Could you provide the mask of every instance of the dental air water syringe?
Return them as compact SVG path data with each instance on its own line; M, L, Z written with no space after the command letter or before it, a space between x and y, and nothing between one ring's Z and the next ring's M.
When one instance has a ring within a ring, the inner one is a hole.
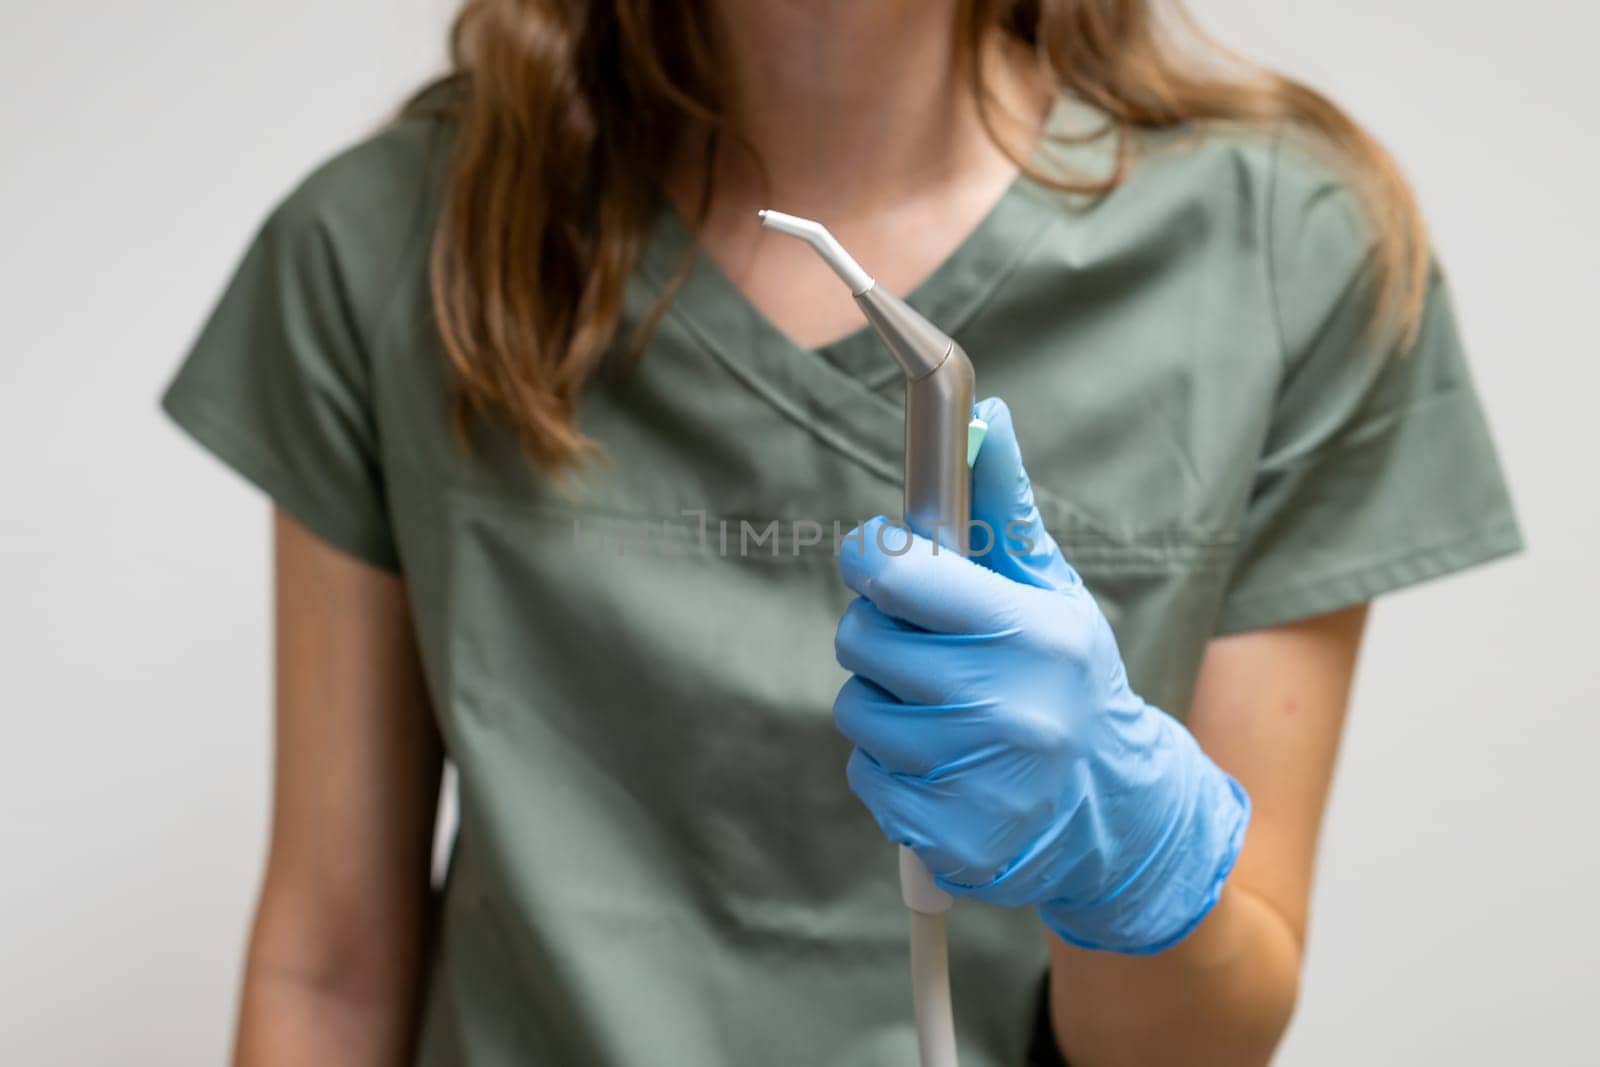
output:
M850 289L855 301L905 374L904 520L913 530L936 539L942 546L965 553L968 547L970 499L970 466L987 426L972 417L974 374L970 360L960 346L893 294L881 289L820 222L765 209L757 213L764 227L805 240ZM957 1055L949 981L947 921L952 898L935 884L928 870L912 850L901 845L898 859L902 896L911 916L911 975L918 1044L923 1067L956 1067Z

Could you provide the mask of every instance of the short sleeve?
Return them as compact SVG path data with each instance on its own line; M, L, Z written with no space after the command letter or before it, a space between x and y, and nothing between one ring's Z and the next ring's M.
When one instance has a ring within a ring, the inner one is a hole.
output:
M1328 170L1287 145L1275 149L1268 243L1274 307L1285 363L1241 527L1232 575L1217 627L1219 634L1257 629L1333 610L1515 552L1523 546L1497 455L1464 357L1446 283L1436 264L1431 271L1420 328L1411 347L1401 351L1373 322L1374 293L1371 232L1355 193Z
M398 559L389 521L374 409L368 333L359 313L365 302L335 250L319 181L310 181L288 198L260 229L202 331L162 397L162 407L177 424L228 466L267 493L282 509L328 543L376 567L398 571Z

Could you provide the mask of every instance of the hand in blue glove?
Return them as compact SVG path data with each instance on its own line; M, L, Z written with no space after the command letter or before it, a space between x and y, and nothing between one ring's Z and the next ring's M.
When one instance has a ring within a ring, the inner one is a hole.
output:
M1250 810L1246 792L1208 758L1185 727L1132 692L1110 625L1039 519L1006 405L991 398L977 407L991 427L973 470L973 517L995 533L989 550L968 559L876 518L842 548L839 570L858 596L839 623L835 647L840 664L853 673L834 704L838 728L856 746L848 765L848 782L892 841L912 847L945 891L1005 906L1037 905L1048 927L1077 946L1137 954L1158 952L1185 937L1213 907L1242 844ZM981 526L972 535L975 550L986 546Z

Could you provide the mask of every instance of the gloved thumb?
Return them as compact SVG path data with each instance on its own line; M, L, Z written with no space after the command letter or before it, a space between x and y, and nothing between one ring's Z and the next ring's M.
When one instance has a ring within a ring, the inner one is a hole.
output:
M1066 560L1044 524L1037 507L1031 483L1023 465L1011 414L1003 400L991 396L974 405L974 415L988 424L988 430L973 466L971 502L972 528L969 535L974 561L1021 584L1056 590L1082 583Z

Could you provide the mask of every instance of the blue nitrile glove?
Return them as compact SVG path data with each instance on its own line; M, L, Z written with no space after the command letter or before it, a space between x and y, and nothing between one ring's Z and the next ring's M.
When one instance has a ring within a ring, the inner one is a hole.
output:
M987 399L976 410L991 426L973 470L973 517L994 530L996 546L971 560L913 537L880 516L841 548L840 570L847 585L860 595L844 614L835 637L838 660L852 674L834 704L838 729L857 746L848 764L848 781L890 840L913 848L945 891L1003 906L1037 905L1047 926L1073 945L1135 954L1155 953L1184 938L1212 908L1241 848L1250 809L1245 791L1209 759L1184 726L1131 691L1110 625L1041 522L1005 404ZM975 551L985 545L980 527L971 534Z

